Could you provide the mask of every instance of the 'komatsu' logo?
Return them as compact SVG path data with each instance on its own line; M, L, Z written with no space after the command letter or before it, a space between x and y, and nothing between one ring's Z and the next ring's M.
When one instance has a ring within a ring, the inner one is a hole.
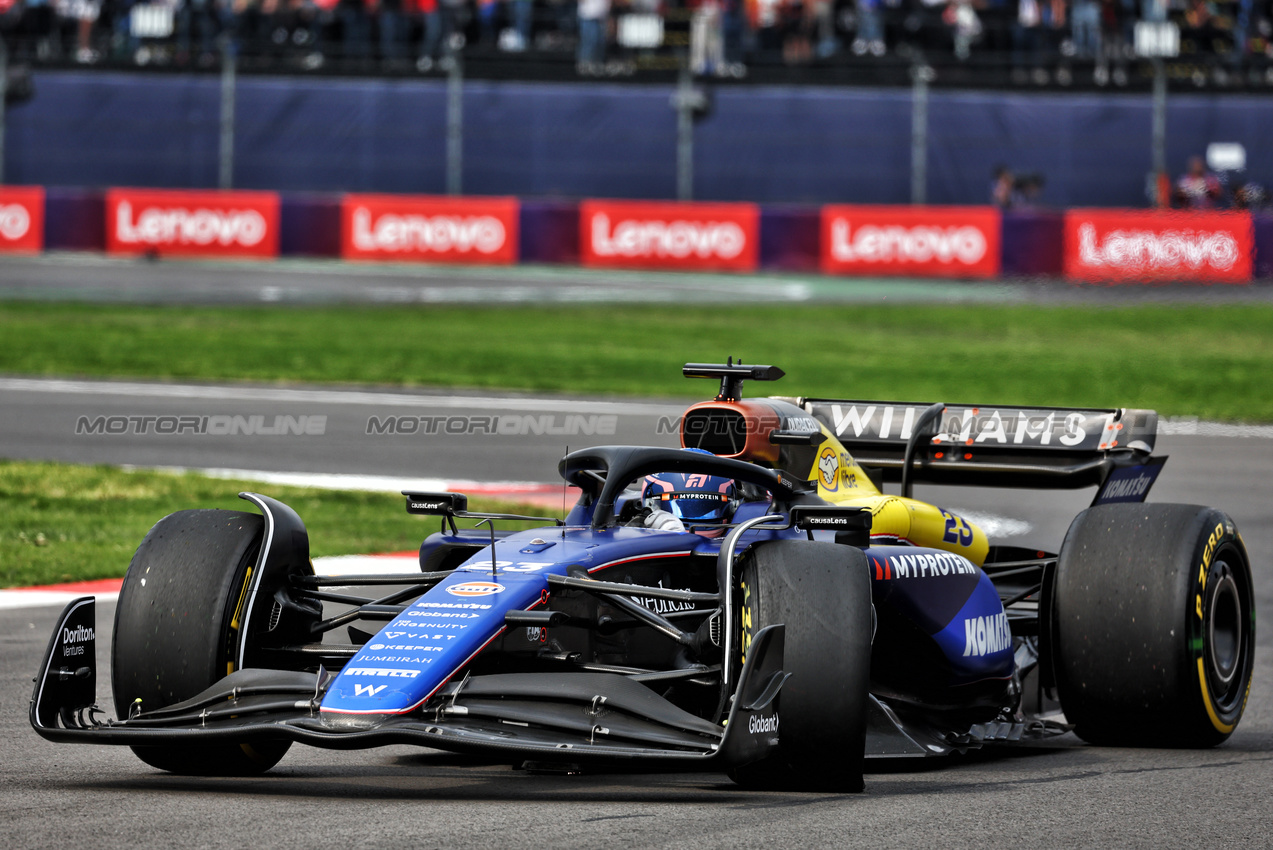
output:
M997 615L970 618L964 619L965 641L964 657L973 656L978 657L1009 649L1012 643L1012 637L1005 612Z
M1112 482L1102 495L1103 499L1110 500L1131 497L1143 496L1154 481L1156 477L1142 474L1136 477Z

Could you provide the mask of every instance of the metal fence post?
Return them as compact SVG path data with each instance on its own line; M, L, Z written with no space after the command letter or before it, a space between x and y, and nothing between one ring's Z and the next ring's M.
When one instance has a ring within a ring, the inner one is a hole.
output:
M6 106L8 81L8 48L4 38L0 36L0 184L5 183L5 137L7 118Z
M1167 92L1165 66L1163 58L1155 58L1153 62L1154 70L1152 113L1152 159L1154 176L1166 173L1165 151L1166 137L1166 114Z
M693 123L692 82L688 69L682 67L678 80L677 96L675 100L677 115L677 199L683 201L693 200Z
M463 78L460 55L448 47L447 51L450 61L448 69L447 88L447 127L446 180L447 194L459 196L462 192L463 92Z
M1134 48L1137 56L1151 59L1154 70L1154 77L1152 95L1152 130L1151 149L1152 171L1148 178L1147 193L1156 204L1165 204L1167 199L1159 196L1158 189L1166 168L1165 154L1166 130L1167 85L1165 59L1178 57L1180 50L1180 30L1175 22L1146 20L1137 22L1134 29Z
M221 83L219 161L219 187L225 191L233 187L235 118L236 72L236 60L233 42L226 34L221 39L222 66Z
M911 74L913 83L912 94L911 182L911 203L917 205L926 204L928 128L928 84L933 75L933 70L921 60L912 65Z

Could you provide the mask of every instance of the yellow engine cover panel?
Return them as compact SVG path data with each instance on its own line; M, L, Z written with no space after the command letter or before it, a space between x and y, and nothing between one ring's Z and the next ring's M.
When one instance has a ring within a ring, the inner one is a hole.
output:
M876 495L845 498L837 500L837 504L867 508L872 512L872 540L878 543L908 543L918 546L936 548L960 554L979 566L983 564L988 553L989 543L986 534L976 525L954 513L918 500L890 495Z
M960 516L919 500L884 494L879 491L845 448L824 426L824 441L819 448L814 466L805 479L817 482L819 496L833 503L870 509L872 516L872 538L879 543L899 542L945 550L962 555L979 566L983 564L988 552L989 544L986 534L979 527Z

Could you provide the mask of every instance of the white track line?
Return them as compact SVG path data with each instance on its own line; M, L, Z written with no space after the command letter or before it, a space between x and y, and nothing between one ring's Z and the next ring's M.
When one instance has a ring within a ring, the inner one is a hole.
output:
M407 576L421 572L417 553L403 555L357 555L322 557L314 559L315 574L326 576L381 574L400 574ZM79 591L13 589L0 591L0 610L45 607L61 607L73 600L88 595L94 595L99 602L114 601L118 598L118 592L100 592L91 594Z
M332 404L387 407L546 411L573 413L603 413L637 415L680 415L686 405L575 399L416 394L351 390L277 388L100 381L77 381L54 379L0 378L0 391L46 393L65 395L89 395L157 398Z
M115 601L118 597L118 592L114 592L90 594L82 592L71 592L48 590L0 590L0 610L47 607L62 607L73 600L88 595L94 595L98 601Z
M336 490L397 493L407 490L422 492L450 492L469 491L475 495L494 495L506 499L515 499L519 495L540 495L547 492L560 492L562 485L523 481L485 482L435 478L411 478L371 474L288 472L225 468L193 468L170 466L145 466L121 465L124 470L153 470L178 474L195 473L211 478L260 482L282 486L309 487Z

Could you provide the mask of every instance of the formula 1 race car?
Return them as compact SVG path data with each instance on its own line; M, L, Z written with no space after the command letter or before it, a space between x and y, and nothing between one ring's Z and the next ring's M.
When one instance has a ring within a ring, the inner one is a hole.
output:
M111 662L116 721L97 709L94 600L76 600L62 613L37 678L29 717L47 740L128 745L151 766L178 773L236 775L268 770L294 742L345 750L405 742L553 769L723 771L745 786L861 790L865 758L927 756L1074 733L1097 744L1205 747L1226 740L1242 716L1254 663L1254 598L1247 552L1231 518L1209 507L1142 503L1165 460L1152 456L1158 417L1151 410L1027 409L800 398L742 398L743 380L775 381L781 369L727 364L688 364L684 374L721 381L716 399L691 406L681 421L681 449L604 446L568 453L558 471L582 493L566 517L527 531L495 530L495 523L528 517L470 513L460 493L406 493L408 512L439 517L442 529L422 542L419 575L315 576L304 523L287 505L255 493L240 494L260 511L184 510L159 520L137 549L118 597ZM1037 488L1099 487L1093 504L1075 518L1057 553L994 544L968 519L910 497L915 481ZM461 517L477 517L486 528L458 529ZM897 482L901 495L884 494L884 481Z

